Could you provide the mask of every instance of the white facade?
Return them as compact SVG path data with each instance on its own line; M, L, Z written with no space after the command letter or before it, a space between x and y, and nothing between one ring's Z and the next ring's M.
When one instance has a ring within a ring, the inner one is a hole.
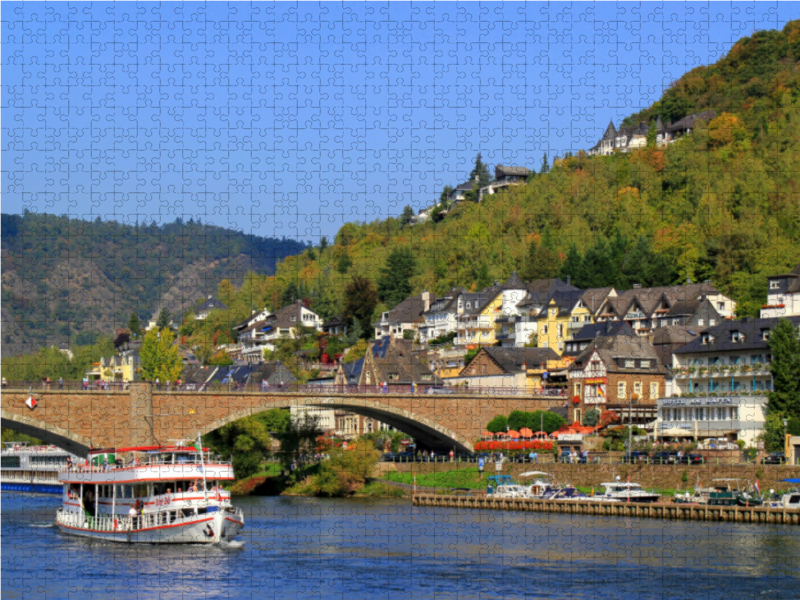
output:
M786 290L790 284L782 282L779 278L770 278L768 284L768 294L766 308L762 308L760 314L760 318L776 318L794 316L800 316L800 292L791 292Z
M586 362L583 370L569 370L568 375L573 396L580 396L583 390L583 401L585 405L593 405L606 404L608 395L607 384L607 370L605 365L596 350Z
M300 406L292 405L290 408L290 415L292 422L296 423L304 421L306 414L310 418L316 419L319 428L324 431L333 431L336 427L336 417L333 409L313 407L311 406Z
M769 359L768 350L761 349L737 351L733 350L716 353L673 354L673 393L677 395L714 393L735 394L770 391L772 387L772 379L769 369Z
M675 398L665 398L657 401L658 415L656 423L656 434L672 429L682 429L689 435L698 439L725 437L732 441L739 439L743 440L749 445L754 445L765 424L767 397L763 396L732 396L717 397Z

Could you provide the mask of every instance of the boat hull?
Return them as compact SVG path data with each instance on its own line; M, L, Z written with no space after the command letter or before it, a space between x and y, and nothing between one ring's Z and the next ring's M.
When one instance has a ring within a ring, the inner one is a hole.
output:
M170 524L139 529L112 531L91 528L91 522L87 520L88 527L80 527L64 523L56 519L55 524L61 532L70 535L123 543L180 544L217 544L223 541L230 541L241 531L244 525L237 517L227 516L220 511L211 515L200 515L196 518L188 519Z

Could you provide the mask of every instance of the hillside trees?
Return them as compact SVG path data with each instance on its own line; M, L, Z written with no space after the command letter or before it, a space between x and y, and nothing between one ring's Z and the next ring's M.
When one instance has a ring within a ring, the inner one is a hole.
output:
M392 250L387 259L385 265L381 270L378 282L378 298L390 308L392 308L410 295L413 289L411 280L414 275L416 263L415 258L409 246Z
M168 380L174 381L178 379L182 370L182 360L179 354L177 346L173 344L174 340L174 335L170 329L165 328L161 330L155 329L150 330L145 336L140 352L141 378L147 381L153 381L157 378L164 382Z
M354 276L351 281L346 287L344 293L345 298L343 312L343 319L350 327L357 321L362 331L365 339L370 339L373 331L372 322L373 313L378 303L378 293L370 279L360 276Z
M772 373L774 390L769 393L769 412L774 413L779 413L787 417L800 417L800 334L792 322L786 319L782 319L770 334L768 342L772 359L770 365L770 372Z

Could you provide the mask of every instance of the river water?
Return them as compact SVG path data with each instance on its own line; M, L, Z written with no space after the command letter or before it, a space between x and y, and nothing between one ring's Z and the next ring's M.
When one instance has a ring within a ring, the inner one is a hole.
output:
M412 507L408 500L324 500L301 498L238 498L234 501L246 511L246 528L235 545L219 547L112 544L61 535L50 524L60 502L58 498L2 492L2 598L91 599L295 599L429 599L518 598L689 599L800 598L800 528L629 519Z

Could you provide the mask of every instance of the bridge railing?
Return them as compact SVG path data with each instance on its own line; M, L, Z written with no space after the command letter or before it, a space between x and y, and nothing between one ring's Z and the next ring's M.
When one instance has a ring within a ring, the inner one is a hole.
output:
M526 397L539 396L566 397L566 390L562 388L552 388L530 389L498 386L488 387L464 386L437 386L401 384L373 385L348 385L287 383L283 384L264 384L256 382L217 381L198 383L181 381L168 383L164 382L154 383L154 391L160 393L198 392L267 393L334 394L396 394L403 395L414 394L445 398L449 396L521 396ZM70 381L45 383L41 381L13 381L3 384L3 389L18 389L36 391L73 391L104 392L111 391L124 392L130 390L130 382L92 382Z

